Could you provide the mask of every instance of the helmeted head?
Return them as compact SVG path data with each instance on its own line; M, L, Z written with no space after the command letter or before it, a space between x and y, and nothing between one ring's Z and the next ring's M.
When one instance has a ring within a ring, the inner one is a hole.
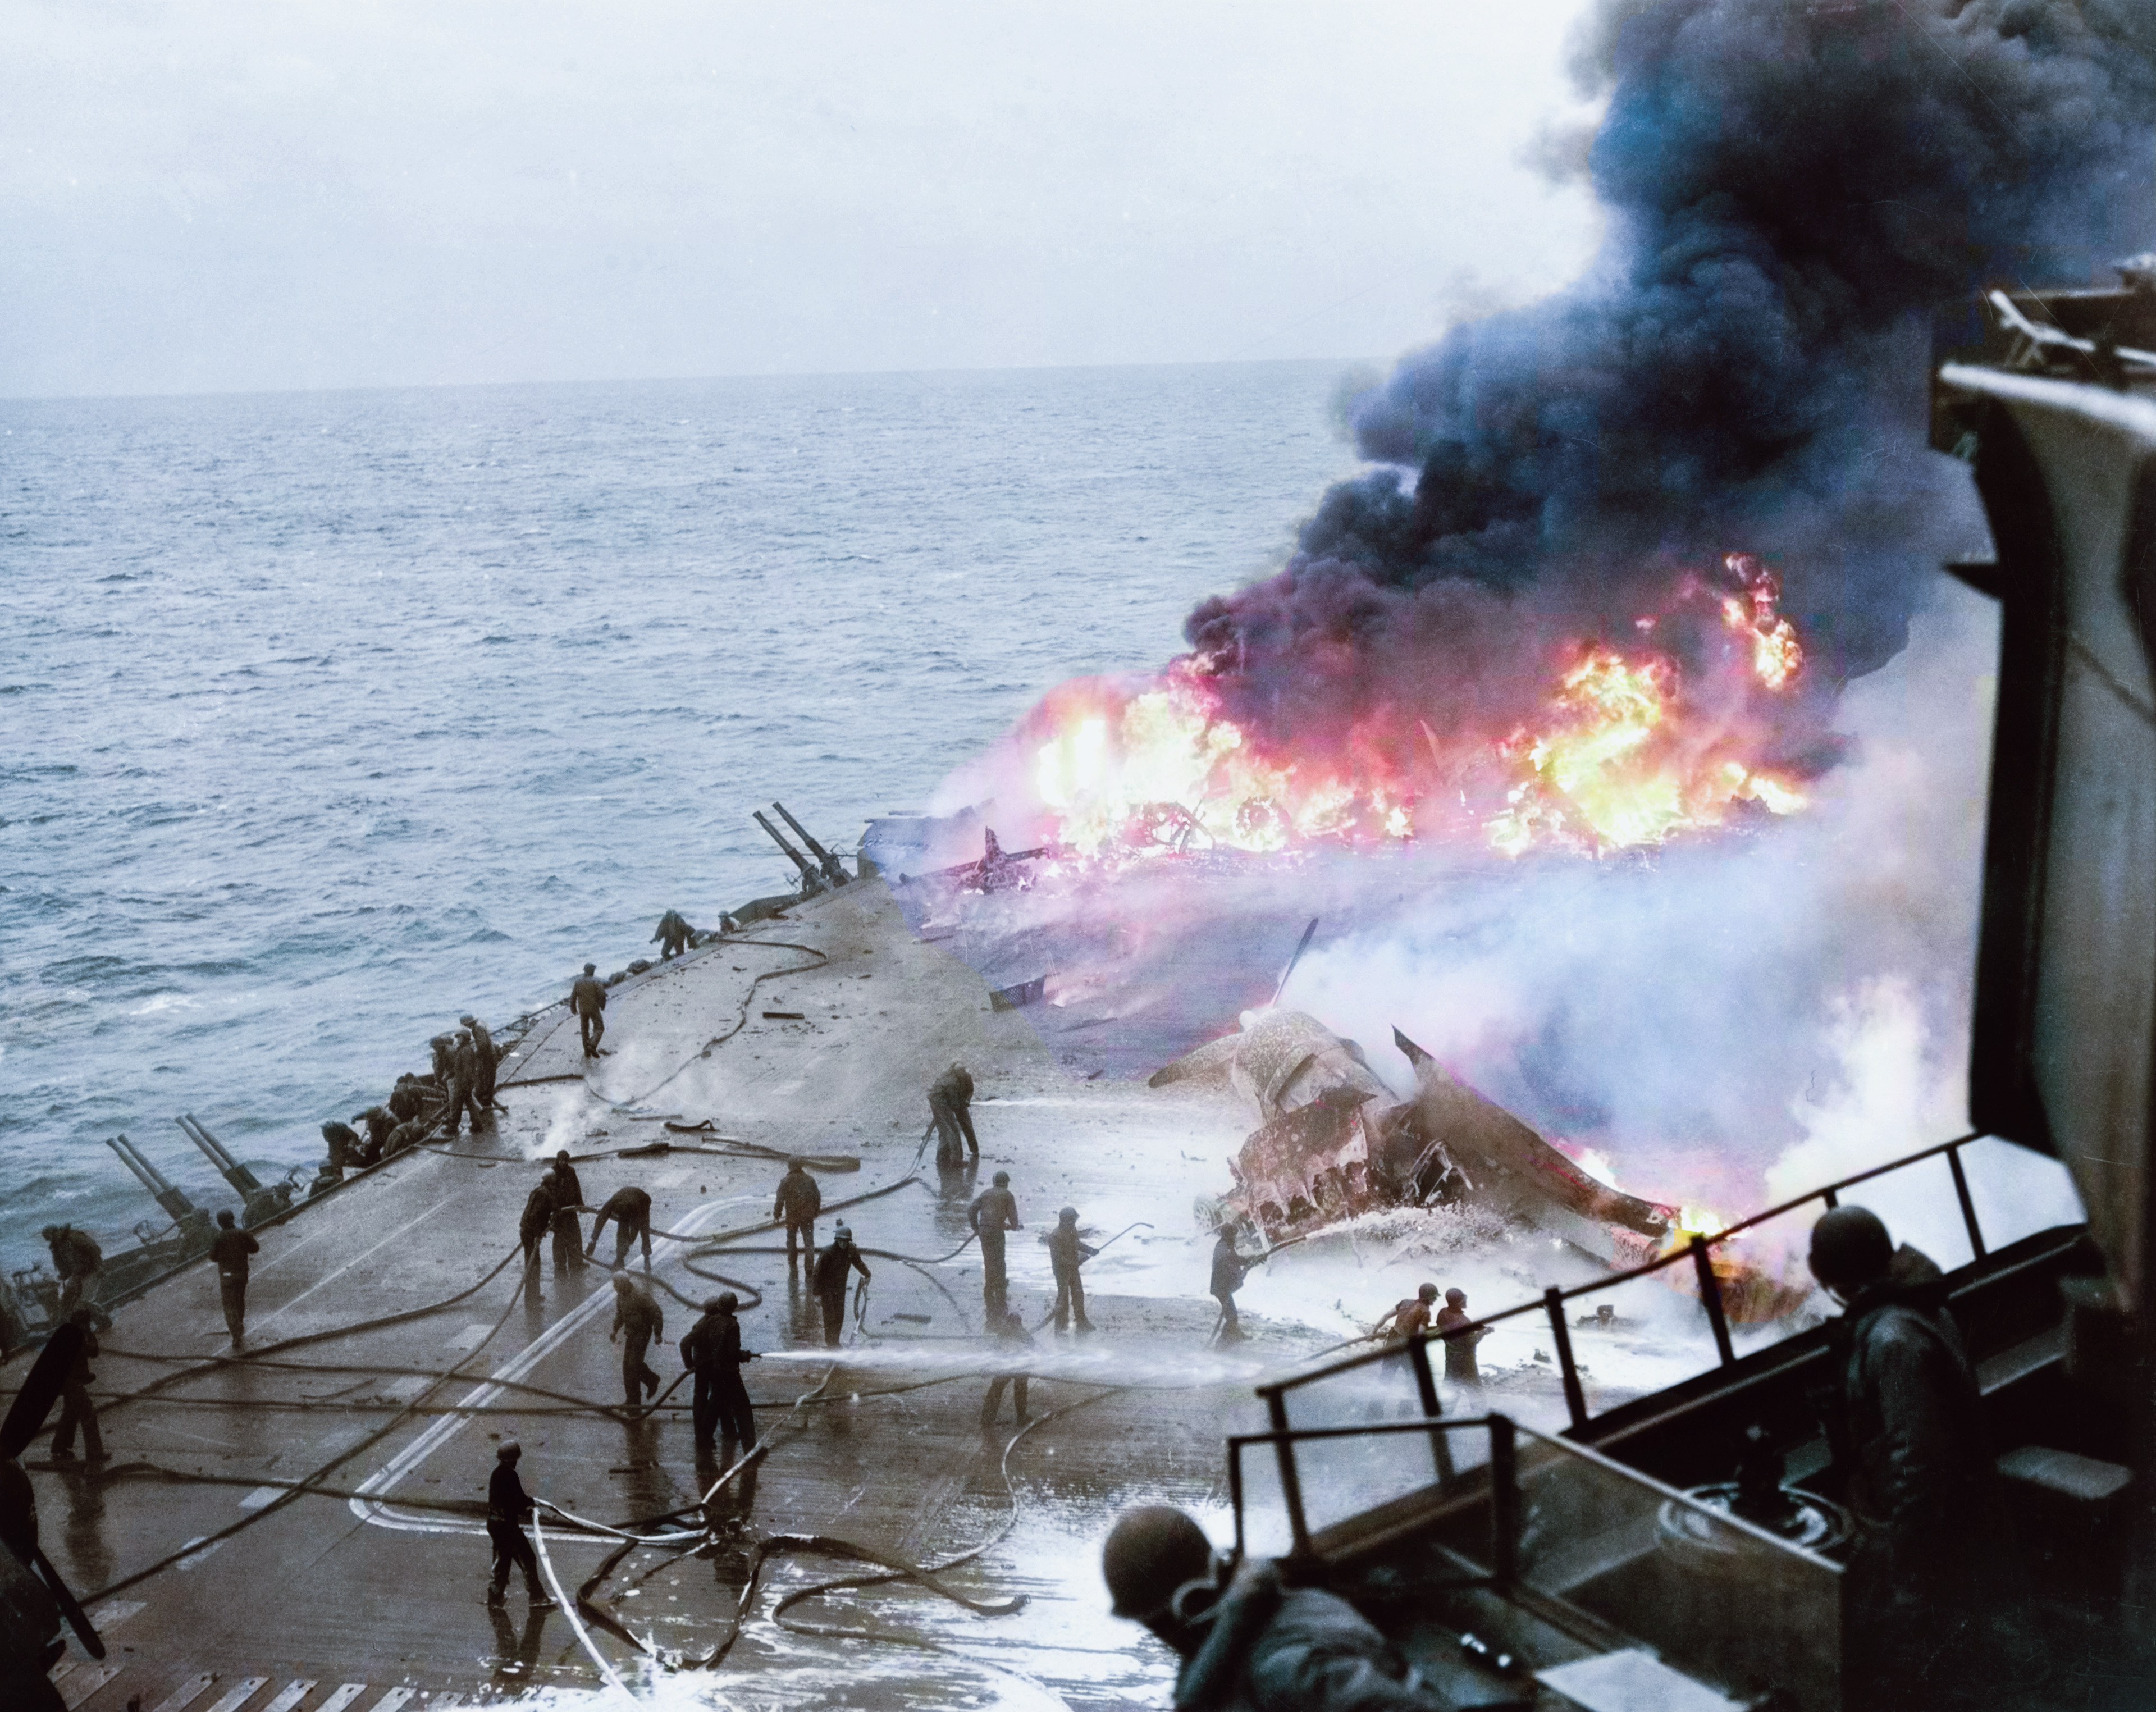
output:
M804 1161L798 1157L791 1157L788 1162L788 1173L799 1173L806 1170Z
M567 1149L558 1150L555 1157L556 1164L567 1166L572 1163L572 1157Z
M42 1238L49 1242L60 1236L65 1227L57 1225L49 1225L41 1228L40 1235Z
M1854 1206L1830 1208L1815 1225L1810 1236L1809 1259L1811 1271L1821 1285L1845 1298L1887 1277L1893 1258L1894 1245L1884 1223L1869 1209Z
M231 1209L221 1209L217 1215L217 1221L219 1226L225 1229L234 1228L234 1217Z
M1060 1209L1058 1216L1060 1224L1065 1226L1075 1226L1078 1218L1077 1210L1074 1207L1066 1206Z
M465 1014L459 1017L459 1022L468 1029L476 1026L476 1019L472 1014Z
M588 977L595 974L596 967L595 964L587 963L583 967L583 974Z
M1103 1546L1102 1570L1116 1615L1152 1625L1168 1620L1176 1592L1189 1582L1211 1580L1215 1570L1214 1550L1204 1532L1186 1512L1170 1506L1147 1505L1127 1509L1116 1523Z
M844 1222L840 1222L834 1226L834 1241L839 1243L852 1243L853 1235L850 1226Z
M1467 1299L1465 1291L1454 1287L1445 1293L1445 1298L1448 1305L1455 1308L1465 1308Z
M701 1305L703 1313L711 1314L720 1312L723 1298L716 1296L706 1299Z
M444 1032L430 1038L429 1045L438 1046L453 1044L454 1036Z
M94 1317L91 1310L86 1307L79 1307L71 1312L67 1322L87 1331L92 1327Z
M1004 1170L998 1170L993 1176L993 1185L998 1188L1008 1188L1010 1181L1009 1173Z
M725 1292L716 1298L716 1308L718 1312L727 1314L737 1313L739 1304L739 1299L737 1294L732 1292Z
M513 1439L502 1442L497 1447L496 1455L499 1461L513 1463L521 1457L521 1444Z
M1419 1286L1417 1293L1419 1299L1425 1304L1433 1303L1438 1299L1439 1293L1437 1287L1433 1283L1425 1283Z
M617 1293L624 1295L628 1294L634 1288L626 1273L615 1273L611 1281L613 1288Z

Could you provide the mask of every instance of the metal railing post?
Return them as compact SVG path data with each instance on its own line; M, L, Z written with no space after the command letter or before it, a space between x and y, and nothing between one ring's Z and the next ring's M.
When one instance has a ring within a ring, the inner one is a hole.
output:
M1281 1483L1291 1531L1291 1555L1297 1560L1306 1560L1312 1555L1293 1445L1282 1437L1276 1443ZM1266 1401L1272 1432L1284 1435L1291 1431L1284 1395L1276 1389L1268 1394Z
M1419 1337L1410 1339L1408 1348L1424 1418L1435 1421L1442 1418L1442 1406L1429 1356L1428 1344ZM1431 1449L1436 1473L1441 1484L1450 1484L1455 1475L1447 1435L1443 1429L1433 1429L1430 1434Z
M1958 1144L1948 1149L1946 1155L1974 1258L1984 1259L1987 1253L1964 1170L1959 1156L1959 1148Z
M1241 1463L1242 1444L1231 1441L1229 1445L1229 1476L1231 1505L1235 1520L1235 1555L1239 1565L1245 1555L1245 1534Z
M1839 1197L1835 1190L1830 1188L1823 1191L1820 1196L1827 1210L1834 1210L1839 1206Z
M1705 1236L1694 1232L1690 1242L1700 1295L1708 1317L1721 1365L1732 1365L1735 1357L1717 1278L1712 1268L1710 1244Z
M1544 1292L1544 1302L1559 1364L1563 1391L1571 1424L1574 1430L1584 1429L1589 1419L1582 1388L1573 1356L1562 1290L1553 1285Z
M1496 1413L1488 1416L1491 1512L1491 1553L1492 1577L1502 1586L1516 1578L1520 1517L1515 1425L1509 1416Z

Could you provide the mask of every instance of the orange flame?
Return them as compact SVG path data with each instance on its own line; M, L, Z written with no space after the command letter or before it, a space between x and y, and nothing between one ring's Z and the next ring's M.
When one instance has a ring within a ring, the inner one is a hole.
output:
M1053 820L1052 841L1083 856L1178 854L1216 848L1270 853L1322 840L1375 844L1457 830L1471 833L1508 856L1549 848L1593 854L1653 845L1725 824L1738 803L1788 815L1807 805L1800 781L1754 765L1733 752L1734 740L1687 707L1676 660L1641 642L1588 644L1559 678L1537 720L1479 752L1446 756L1428 720L1405 710L1422 741L1363 743L1347 776L1262 752L1220 708L1220 695L1204 662L1186 657L1137 695L1096 686L1069 685L1049 698L1047 739L1032 753L1031 785ZM1723 566L1740 592L1718 594L1722 625L1742 648L1741 676L1769 695L1789 691L1805 659L1794 625L1779 611L1779 584L1750 557L1729 555ZM1425 743L1440 779L1482 780L1495 810L1476 810L1458 786L1459 808L1426 798L1401 771ZM1644 640L1659 622L1645 616L1635 627ZM1694 580L1676 598L1702 591Z

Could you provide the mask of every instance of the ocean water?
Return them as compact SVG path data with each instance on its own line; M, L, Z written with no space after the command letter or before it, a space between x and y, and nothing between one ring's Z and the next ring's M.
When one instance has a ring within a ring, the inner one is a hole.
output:
M192 1111L244 1159L278 1170L320 1156L319 1123L372 1103L464 1010L500 1022L558 996L583 961L624 966L670 907L706 925L726 905L790 887L793 871L748 816L776 797L829 844L850 849L867 815L921 805L939 779L1066 675L1159 665L1195 599L1270 569L1316 494L1353 461L1329 421L1334 364L1262 364L0 404L0 1265L40 1257L37 1227L60 1217L115 1236L157 1210L102 1142L124 1131L205 1205L232 1199L172 1121Z

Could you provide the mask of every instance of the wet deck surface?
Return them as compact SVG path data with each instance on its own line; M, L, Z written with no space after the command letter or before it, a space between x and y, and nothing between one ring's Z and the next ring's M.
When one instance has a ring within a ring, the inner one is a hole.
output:
M947 1580L970 1600L1027 1599L1016 1614L983 1617L910 1585L834 1591L771 1618L786 1593L868 1568L827 1555L779 1554L765 1566L739 1643L716 1672L660 1672L618 1638L596 1639L639 1694L673 1704L1158 1704L1168 1679L1164 1653L1105 1612L1096 1550L1116 1509L1149 1499L1221 1505L1223 1434L1255 1427L1251 1381L1323 1341L1316 1333L1275 1327L1228 1356L1206 1350L1214 1316L1192 1197L1216 1192L1245 1120L1220 1097L1073 1076L965 965L908 933L887 891L868 882L613 990L604 1057L587 1075L572 1021L545 1017L503 1073L506 1113L490 1132L398 1159L263 1235L250 1290L249 1354L230 1360L212 1270L200 1264L116 1313L98 1372L110 1461L100 1475L29 1449L48 1551L79 1591L100 1591L111 1658L97 1668L72 1653L60 1684L71 1705L292 1712L496 1700L536 1685L596 1690L601 1679L560 1612L528 1620L522 1591L490 1611L480 1501L499 1437L521 1442L526 1486L575 1514L614 1524L691 1505L717 1471L695 1457L683 1389L650 1421L624 1421L607 1271L542 1272L535 1298L507 1260L538 1160L669 1141L665 1118L771 1148L859 1156L860 1171L821 1175L826 1204L919 1178L846 1211L861 1245L933 1261L961 1244L965 1204L999 1164L1009 1170L1029 1231L1011 1239L1012 1305L1038 1322L1048 1306L1046 1255L1031 1238L1067 1200L1099 1239L1145 1220L1087 1269L1096 1336L1037 1335L1031 1431L979 1427L985 1370L977 1250L935 1266L876 1259L864 1314L836 1353L768 1234L696 1262L763 1293L743 1317L749 1389L773 1447L701 1555L637 1550L603 1590L624 1624L669 1659L709 1653L732 1622L756 1540L778 1534L825 1535L932 1567L988 1545ZM652 1192L659 1226L691 1240L762 1223L781 1167L763 1160L680 1153L578 1164L588 1205L631 1182ZM975 1074L982 1170L941 1175L921 1155L927 1082L955 1057ZM548 1527L552 1564L573 1588L612 1545ZM656 1275L693 1299L722 1288L686 1271L690 1242L660 1242ZM670 1380L693 1310L669 1295L657 1370ZM398 1324L344 1329L429 1308Z

